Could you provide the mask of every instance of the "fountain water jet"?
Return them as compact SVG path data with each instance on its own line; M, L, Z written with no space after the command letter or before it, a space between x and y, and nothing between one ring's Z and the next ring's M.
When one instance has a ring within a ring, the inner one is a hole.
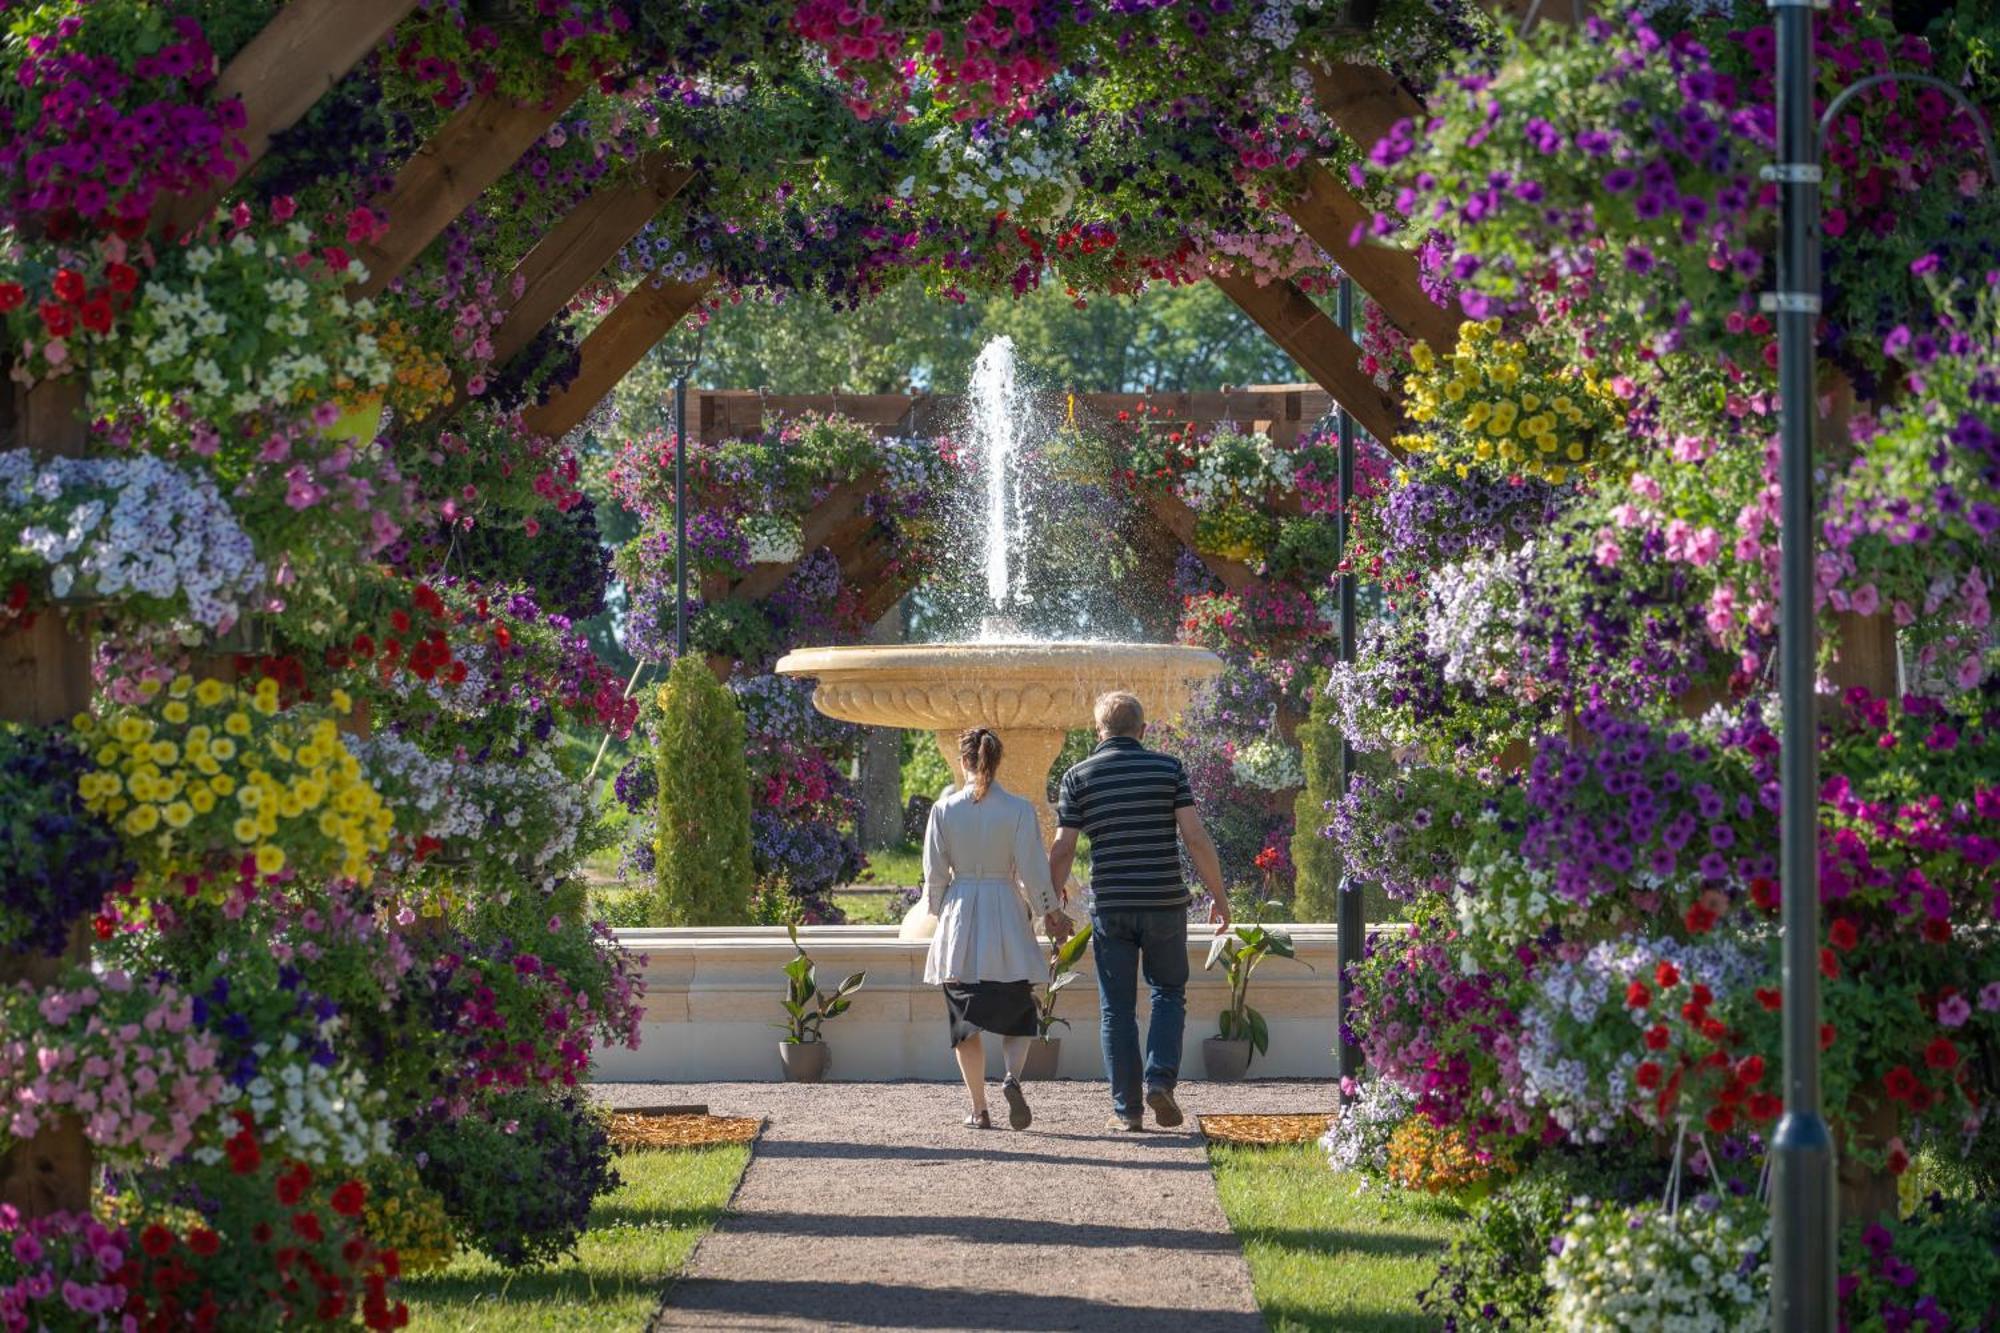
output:
M776 664L778 674L816 679L814 705L829 716L857 723L932 731L958 782L964 782L955 742L961 730L982 725L999 732L1005 751L1000 782L1034 804L1046 843L1056 830L1045 796L1051 767L1070 730L1090 727L1095 698L1112 690L1127 689L1142 699L1150 719L1171 719L1184 708L1195 684L1222 671L1221 659L1203 649L1184 645L1093 642L1031 642L1001 637L1008 606L1019 598L1010 578L1009 547L1026 539L1018 450L1024 408L1017 391L1012 340L1002 336L983 348L973 374L973 441L984 476L984 569L989 609L979 642L795 649ZM903 922L903 938L925 938L935 926L920 900Z

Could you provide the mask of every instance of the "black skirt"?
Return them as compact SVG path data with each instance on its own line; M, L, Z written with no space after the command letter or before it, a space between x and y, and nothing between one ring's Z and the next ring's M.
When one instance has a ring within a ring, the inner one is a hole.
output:
M1034 1037L1038 1033L1037 1010L1032 985L1028 980L1006 982L988 981L970 983L946 982L943 988L950 1024L950 1044L954 1048L982 1030L1004 1036Z

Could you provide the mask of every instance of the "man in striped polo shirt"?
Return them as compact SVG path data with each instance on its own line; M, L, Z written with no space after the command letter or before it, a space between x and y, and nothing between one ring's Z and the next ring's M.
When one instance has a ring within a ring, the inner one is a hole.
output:
M1142 746L1145 718L1139 698L1116 691L1098 698L1094 712L1099 745L1061 779L1057 808L1059 832L1049 857L1053 883L1066 885L1080 833L1090 839L1094 954L1102 1005L1101 1041L1115 1110L1106 1127L1131 1132L1143 1129L1141 1089L1161 1128L1176 1128L1184 1119L1174 1095L1183 1042L1188 961L1187 911L1191 898L1181 872L1180 841L1212 899L1211 920L1224 929L1230 919L1216 850L1197 814L1186 773L1179 759ZM1143 1072L1137 1031L1135 990L1142 971L1152 995Z

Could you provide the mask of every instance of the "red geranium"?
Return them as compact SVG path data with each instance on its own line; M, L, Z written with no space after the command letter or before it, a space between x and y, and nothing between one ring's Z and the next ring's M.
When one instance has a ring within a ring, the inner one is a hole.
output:
M358 1181L348 1180L336 1188L331 1199L331 1205L336 1213L348 1217L359 1216L365 1205L365 1189Z
M1628 987L1625 998L1625 1003L1628 1008L1645 1008L1651 1003L1651 994L1643 983L1635 980Z
M1924 1058L1927 1067L1938 1070L1948 1070L1955 1067L1959 1059L1959 1053L1953 1043L1945 1036L1938 1036L1925 1047Z

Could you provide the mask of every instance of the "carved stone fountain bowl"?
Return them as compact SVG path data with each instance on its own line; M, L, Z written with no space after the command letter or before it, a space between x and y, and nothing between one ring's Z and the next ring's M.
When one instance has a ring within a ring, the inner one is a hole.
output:
M1185 708L1196 684L1220 673L1224 663L1208 650L1182 645L1073 642L972 643L804 648L789 653L776 664L778 674L816 679L815 706L826 715L855 723L932 731L958 782L964 781L955 743L962 730L983 725L999 733L1003 748L1000 785L1029 799L1036 809L1045 843L1055 835L1054 819L1045 798L1050 770L1070 731L1092 727L1095 700L1107 691L1128 690L1140 698L1150 723L1174 718ZM923 938L935 924L920 900L902 926L904 938Z

